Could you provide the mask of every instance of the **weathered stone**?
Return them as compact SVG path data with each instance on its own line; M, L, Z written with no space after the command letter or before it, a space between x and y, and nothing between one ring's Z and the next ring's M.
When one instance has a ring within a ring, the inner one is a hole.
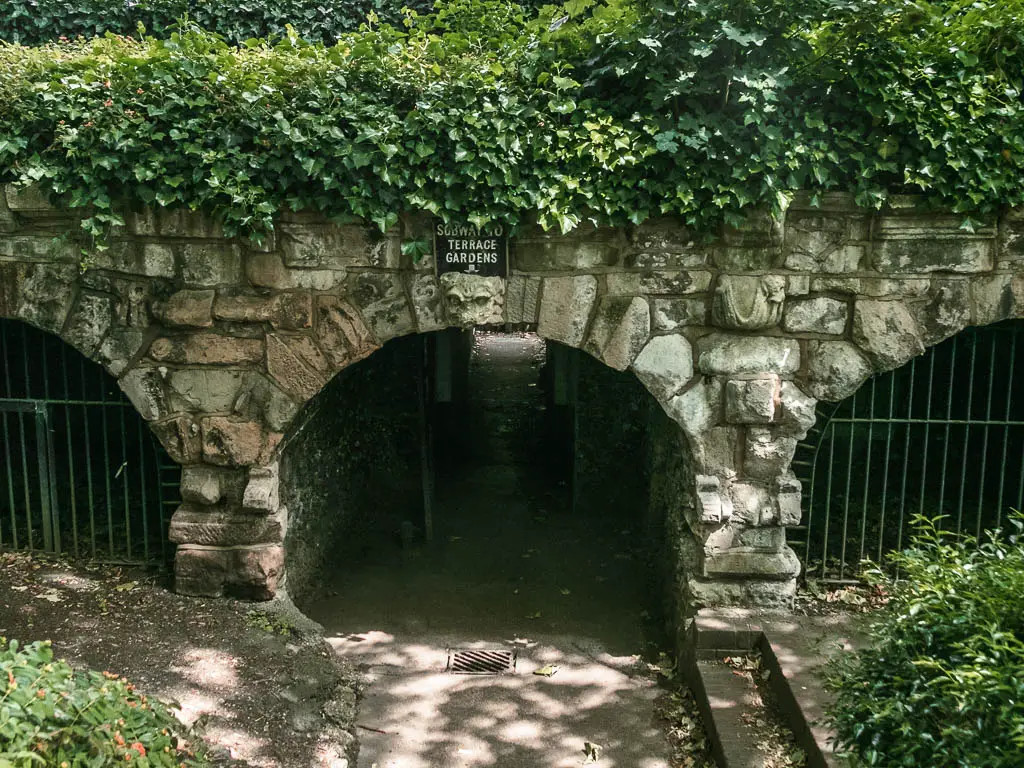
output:
M92 252L89 259L89 269L107 270L146 277L174 278L175 274L175 263L173 247L157 243L142 243L134 241L123 240L112 243L106 250Z
M113 323L115 300L110 296L85 292L81 292L72 309L62 335L65 340L87 356L93 357L101 342Z
M280 506L279 485L279 464L275 462L267 466L253 467L250 471L249 479L244 491L243 502L244 509L257 513L270 514L276 512Z
M609 273L606 277L607 291L609 295L682 295L706 292L709 288L712 280L712 272L704 270L668 270L664 271L626 272Z
M717 608L733 606L757 606L763 609L792 610L797 590L796 576L800 574L798 569L796 574L777 580L762 579L749 577L729 578L701 578L695 575L687 577L684 582L684 598L687 605L692 607L711 606ZM791 559L787 558L780 565L784 568L792 568Z
M445 272L439 279L442 291L444 316L448 325L464 328L500 324L504 323L505 280L498 276L473 275L455 272Z
M345 269L349 267L377 267L395 269L399 267L400 257L400 244L396 238L384 236L368 225L299 224L282 224L280 241L284 264L290 267L309 268Z
M922 332L922 341L928 347L960 331L971 323L971 308L970 285L968 280L937 281L928 302L916 312Z
M685 433L691 438L691 444L695 450L695 457L699 462L704 457L696 455L700 449L704 433L717 422L720 396L720 388L714 380L702 379L679 395L672 398L663 406L667 414L683 428Z
M160 362L187 364L235 365L262 362L264 356L262 339L227 336L208 331L200 331L186 336L170 337L162 337L153 341L149 351L150 357Z
M780 525L790 527L801 524L803 514L801 502L801 483L790 471L776 479L777 495L777 503L779 511L779 519Z
M788 546L777 552L766 552L758 548L738 547L711 555L705 559L702 575L709 578L750 579L762 578L786 581L796 578L800 572L800 561Z
M785 247L787 254L784 264L787 269L834 274L860 271L866 252L865 244L856 241L868 239L869 217L863 215L852 217L799 213L794 212L786 221Z
M563 237L553 234L543 235L527 232L517 238L512 258L515 269L523 271L564 270L579 270L613 266L619 263L624 244L610 229L607 236L601 234Z
M323 291L332 290L343 284L347 277L347 270L313 269L291 269L285 266L280 254L270 253L251 252L246 255L245 264L245 273L248 280L255 287L279 290L300 289L307 289Z
M972 273L992 270L995 254L995 228L984 227L971 234L961 228L962 217L955 215L940 215L895 211L879 217L872 259L875 270L885 273L913 273L950 272Z
M590 314L597 295L597 279L590 275L567 277L550 277L543 280L537 332L546 339L577 347L582 344Z
M222 416L210 416L202 419L202 447L204 459L210 463L222 466L246 466L256 464L263 453L266 434L261 423L249 421L238 421Z
M147 342L148 333L145 328L125 327L118 326L111 329L96 352L95 358L101 364L115 377L120 376L143 350Z
M903 299L926 296L931 289L931 280L927 278L862 278L824 276L810 278L810 290L816 293L827 292L866 296L876 298L894 298Z
M810 341L806 343L807 357L806 377L802 388L816 399L836 402L852 395L873 371L869 362L855 345L845 341Z
M149 367L140 367L129 371L118 381L119 385L140 415L145 421L154 421L161 418L168 413L167 400L164 390L162 376L157 369Z
M514 275L509 278L506 299L506 322L514 324L533 324L537 322L538 308L541 282L540 278L521 275Z
M640 381L660 402L665 402L680 391L693 378L693 362L692 347L685 337L675 334L655 337L650 340L632 363L632 368Z
M707 301L703 298L656 298L651 300L653 321L653 327L655 331L672 331L685 326L701 326L707 324Z
M853 340L862 348L877 370L890 370L898 367L924 351L920 330L914 317L903 302L860 299L855 303L853 323Z
M772 497L767 488L757 483L739 482L733 482L729 490L733 508L733 516L735 520L754 526L773 524L777 516Z
M789 297L807 295L810 290L810 276L806 275L789 275L786 279L786 292Z
M279 543L283 541L285 530L285 510L279 510L272 514L248 514L234 511L194 509L182 504L171 517L168 539L179 544L214 546L230 546Z
M284 548L278 544L245 546L226 548L186 544L178 547L175 557L175 588L179 593L188 595L218 597L227 593L255 600L269 600L276 594L279 581L284 572Z
M284 390L302 401L310 399L317 394L326 382L325 372L329 370L329 364L310 337L268 334L266 341L268 373Z
M275 293L269 297L222 291L217 294L216 302L213 306L213 316L221 320L250 323L269 322L276 330L302 330L312 326L312 296L306 291L292 291Z
M12 264L0 263L0 317L15 317L42 329L57 333L63 328L71 305L73 285L76 277L76 268L70 265L44 264Z
M727 493L723 493L720 478L715 475L697 475L695 479L698 520L703 523L718 523L729 520L732 515L732 503Z
M12 211L25 213L30 212L49 212L55 210L42 188L37 184L18 186L9 183L5 188L7 207Z
M725 419L731 423L738 424L768 424L775 420L780 394L780 380L775 376L768 378L751 380L727 381L725 387Z
M800 351L798 343L794 340L777 337L759 337L734 335L716 332L700 338L697 343L698 355L698 369L703 373L715 375L762 375L770 373L789 376L800 368Z
M699 245L695 239L693 234L680 219L668 217L645 220L630 231L628 237L630 245L640 251L679 253L691 251Z
M286 430L299 409L299 404L287 395L264 375L253 371L248 371L233 406L234 412L241 417L252 420L262 420L272 431L281 432Z
M625 370L633 361L650 337L650 309L646 300L639 297L607 297L599 303L585 347L590 352L609 366L617 370Z
M54 239L50 236L28 235L18 235L0 238L0 259L13 259L21 261L68 262L78 262L80 254L77 244L72 241Z
M392 338L414 332L415 324L411 307L399 277L394 274L365 272L350 276L348 297L359 310L366 324L372 331L377 340L382 343Z
M750 427L747 431L743 470L744 477L767 482L773 481L789 470L798 441L795 437L784 435L777 429L761 427Z
M1024 310L1024 275L997 274L988 276L980 276L970 281L970 292L972 308L972 325L985 325L1020 316Z
M788 302L783 319L783 328L789 332L802 333L800 332L839 335L845 333L848 312L846 302L824 297L807 299Z
M181 247L182 259L182 277L187 285L201 287L214 287L220 285L237 285L241 278L241 255L237 245L223 241L207 243L187 243Z
M411 290L412 302L418 332L423 333L435 331L448 327L448 322L444 314L442 288L436 276L432 274L419 274L412 278Z
M164 301L153 303L153 315L164 324L171 327L184 328L190 327L201 328L209 327L213 325L212 311L215 292L211 290L182 290L173 294Z
M777 422L790 428L792 434L801 440L806 436L806 432L815 424L817 417L816 409L817 400L807 395L792 381L782 381L779 392L779 403L781 407L781 414L777 416Z
M180 491L182 499L187 503L208 506L217 505L223 499L222 481L224 473L232 471L206 465L190 465L182 468Z
M191 464L200 460L202 449L200 435L200 429L189 415L182 415L160 421L151 423L150 427L172 460L180 464Z
M696 461L704 472L715 474L724 479L734 479L737 474L737 453L742 451L742 442L740 429L732 425L708 427L700 436L700 443L691 448Z
M318 296L317 301L317 321L316 325L317 339L330 358L335 368L340 368L365 357L379 347L353 306L335 296Z
M721 275L715 291L712 304L712 322L721 328L745 330L760 330L776 326L781 318L785 299L785 279L777 275L754 276L738 275Z
M234 369L206 368L190 368L169 371L166 378L167 396L171 411L205 412L210 413L230 413L234 405L247 374L245 371Z

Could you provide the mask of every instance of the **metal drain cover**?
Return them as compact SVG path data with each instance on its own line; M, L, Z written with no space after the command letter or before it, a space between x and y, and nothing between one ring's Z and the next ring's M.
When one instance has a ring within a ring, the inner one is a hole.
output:
M485 649L461 650L449 649L448 654L447 672L451 674L467 674L492 675L515 672L517 660L517 651L502 649Z

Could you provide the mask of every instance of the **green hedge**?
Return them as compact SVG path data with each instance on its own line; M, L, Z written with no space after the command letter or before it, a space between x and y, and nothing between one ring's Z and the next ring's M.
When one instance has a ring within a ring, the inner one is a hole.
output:
M162 703L138 693L130 683L109 673L75 671L64 661L55 660L49 642L38 642L22 647L17 641L0 638L0 768L99 768L130 765L139 768L202 768L209 764L206 759L190 750L183 739L185 729Z
M679 215L697 231L713 231L758 204L780 212L796 190L850 190L863 205L882 206L892 192L916 192L964 214L966 227L1024 199L1024 0L909 2L902 0L578 0L531 15L503 0L452 0L406 26L379 25L341 36L336 46L311 45L292 34L274 44L252 40L237 48L213 33L189 28L166 39L102 39L31 48L0 45L0 181L37 182L70 205L93 207L84 225L94 236L118 221L117 204L180 206L211 211L225 221L228 232L265 231L279 210L304 209L392 224L402 211L419 210L480 222L497 219L516 226L526 215L568 231L587 218L600 222L638 222L657 214Z
M882 578L893 597L871 630L871 644L841 667L834 681L838 697L831 713L841 742L865 765L943 768L1019 768L1024 762L1024 588L1024 537L992 538L979 546L973 539L940 534L933 523L924 523L911 549L893 559L900 570L900 582ZM1019 534L1024 516L1011 520Z
M308 40L332 44L343 33L357 29L374 12L382 21L398 23L405 6L422 13L429 12L433 0L239 0L235 3L216 0L145 0L135 3L124 0L0 0L0 40L28 45L38 45L55 41L60 37L94 36L109 32L122 35L135 35L140 23L152 34L164 38L183 16L187 16L204 28L217 33L234 43L253 38L284 35L286 24L291 24L299 35Z

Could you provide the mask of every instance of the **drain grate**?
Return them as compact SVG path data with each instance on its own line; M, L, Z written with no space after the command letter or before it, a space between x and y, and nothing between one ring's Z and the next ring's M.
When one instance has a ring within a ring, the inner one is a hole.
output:
M516 667L517 659L517 651L501 649L471 650L455 650L449 649L448 656L447 672L451 674L469 674L490 675L514 672Z

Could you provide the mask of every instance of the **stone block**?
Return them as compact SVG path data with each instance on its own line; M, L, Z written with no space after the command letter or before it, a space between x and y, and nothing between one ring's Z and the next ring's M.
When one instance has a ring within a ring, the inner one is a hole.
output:
M378 341L382 343L395 337L416 332L416 327L411 307L399 275L394 273L382 273L365 272L350 275L348 283L348 298L358 308L363 319Z
M268 374L284 391L289 393L301 402L308 400L317 394L326 382L330 364L311 338L304 336L288 336L277 334L268 334L266 340Z
M184 290L178 291L163 301L153 302L153 314L160 322L167 326L177 328L205 328L213 325L213 318L212 314L215 292L211 289L205 290Z
M732 514L732 503L728 494L723 492L722 485L719 477L715 475L695 475L697 510L698 520L703 523L715 524L730 520Z
M241 255L238 246L226 241L202 243L187 243L181 247L182 261L182 278L187 285L198 287L215 287L219 285L237 285L241 279Z
M712 322L720 328L743 330L761 330L776 326L781 318L785 299L785 278L776 275L753 276L749 275L721 275L718 281L712 303Z
M655 331L671 331L688 326L703 326L708 324L708 313L707 302L704 297L698 298L655 298L651 300L652 310L652 323Z
M243 509L254 513L271 514L277 512L280 506L279 485L279 464L275 462L269 465L260 467L253 467L250 471L243 498Z
M213 316L220 320L235 322L256 323L268 322L274 328L280 330L303 330L312 326L312 296L306 291L292 291L276 293L269 296L264 296L240 293L236 291L219 291L213 306Z
M259 422L235 420L225 416L210 416L202 419L202 448L204 461L221 466L249 466L257 463L263 454L267 435L263 425Z
M71 306L73 287L77 274L77 268L71 265L45 264L16 264L0 263L0 317L11 317L23 320L39 328L59 334L64 326Z
M972 323L971 281L963 279L957 280L936 280L927 303L916 309L915 314L919 321L922 333L922 340L925 346L930 346L953 335Z
M747 547L737 547L709 555L704 559L702 575L707 578L724 579L770 579L785 582L798 577L801 568L799 560L791 548L785 546L781 551L767 552L759 548Z
M600 301L584 348L613 369L621 371L628 368L650 337L650 309L646 300L639 297L606 297Z
M347 270L315 269L291 269L286 267L280 254L276 253L249 252L245 258L245 275L250 284L255 287L279 290L304 289L323 291L334 290L343 284L347 277Z
M335 296L318 296L316 302L316 336L320 346L328 356L335 368L340 368L365 357L379 347L357 311L351 304Z
M540 278L521 275L514 275L509 278L506 296L506 322L514 324L535 324L537 320L541 282Z
M698 369L704 373L714 375L754 375L761 376L771 373L790 376L800 368L800 348L796 340L774 337L737 335L715 332L699 339L697 343L698 355Z
M118 384L143 419L147 421L155 421L168 414L167 399L164 389L162 376L156 368L148 367L139 367L131 370L118 380Z
M779 397L779 403L781 407L781 414L777 414L777 421L782 425L788 427L792 434L801 440L805 437L807 432L815 423L817 419L817 400L807 395L792 381L783 381L780 386Z
M666 414L680 425L691 440L691 444L695 451L700 448L705 432L717 423L721 395L718 383L710 379L701 379L688 389L672 398L663 406ZM699 461L703 457L695 456Z
M264 344L262 338L254 338L227 336L209 331L200 331L186 336L162 337L152 341L149 352L150 357L159 362L186 364L238 365L262 363L264 355Z
M972 307L972 325L985 325L1020 316L1024 310L1024 275L997 274L988 276L979 276L970 281L970 296Z
M845 332L848 313L847 302L825 297L817 297L804 300L788 300L783 319L783 327L788 333L813 333L833 335L840 335Z
M41 187L36 184L21 186L9 184L4 187L6 199L6 204L10 211L22 213L54 212L55 208L49 201L48 197Z
M288 428L299 409L299 404L287 395L275 384L262 374L252 371L248 371L233 407L235 413L243 418L263 421L273 432L283 432Z
M854 306L853 329L853 341L861 347L876 370L881 371L897 368L924 351L920 328L914 316L902 301L882 301L867 299L858 299Z
M121 376L132 360L142 352L147 340L148 334L145 328L114 326L107 334L97 351L95 358L101 364L115 377Z
M751 380L730 380L725 383L725 417L728 422L735 424L768 424L775 420L778 408L781 388L779 378L774 377Z
M789 275L786 279L786 293L788 297L801 296L808 294L810 290L810 275Z
M341 270L351 267L373 267L396 269L400 267L400 241L396 238L383 235L373 227L359 224L337 225L326 223L292 223L280 225L280 244L284 264L288 267Z
M411 290L412 304L418 332L423 333L440 330L448 327L448 322L445 316L443 297L443 288L435 274L422 273L411 277Z
M229 546L282 543L285 532L285 513L283 509L271 514L249 514L232 510L211 510L202 508L194 509L182 504L171 517L169 529L169 539L176 544L215 546Z
M877 271L892 274L947 272L972 273L987 271L993 269L996 246L996 231L994 227L984 227L972 233L961 229L962 216L925 214L909 211L896 211L878 217L876 236L872 257L873 266Z
M712 272L705 270L671 270L657 271L649 270L644 272L615 272L607 274L606 279L608 295L647 295L651 296L668 295L683 295L707 292L712 282Z
M172 370L166 376L167 399L171 410L176 411L215 413L231 413L248 374L245 370L219 368L189 368Z
M803 514L801 502L802 487L800 481L789 471L777 479L776 483L780 525L790 527L800 525Z
M850 216L794 211L786 219L785 246L786 255L784 264L787 269L829 274L840 274L863 270L867 250L866 245L869 230L870 214L863 214Z
M538 318L538 332L543 338L576 347L582 344L590 314L597 295L597 279L590 275L544 278L542 287L540 308Z
M733 482L729 490L732 502L734 519L745 524L755 526L773 524L777 516L772 497L767 488L757 483Z
M851 396L873 372L872 366L867 359L854 344L844 341L807 341L806 346L807 365L802 389L817 399L836 402Z
M89 269L105 270L146 277L155 277L171 279L175 277L175 263L174 252L172 246L156 243L144 243L128 240L121 240L111 243L107 249L90 253Z
M789 471L798 440L794 437L787 436L777 429L762 427L750 427L747 432L743 469L743 476L763 482L773 482Z
M185 595L218 597L228 593L238 597L256 600L268 600L274 597L284 573L284 549L278 544L226 547L218 547L187 544L178 546L175 557L175 591Z
M28 235L15 235L0 238L0 259L10 259L23 261L70 262L77 264L80 254L77 244L72 240L57 239L50 236Z
M219 504L224 496L222 488L222 479L225 472L230 470L204 465L190 465L182 468L180 491L183 501L191 505L213 506Z
M97 349L114 321L115 299L108 295L86 292L81 292L67 320L62 336L67 342L90 358L94 357Z
M516 239L510 255L513 267L516 271L531 272L553 270L584 270L618 265L624 248L624 243L614 229L603 229L565 236L554 233L542 233L535 231L525 231Z
M172 460L180 464L190 464L200 461L202 450L199 427L189 415L180 415L150 424L151 429Z
M665 402L684 388L693 377L693 360L692 347L685 337L676 334L653 337L632 362L632 369L640 381L659 401Z

